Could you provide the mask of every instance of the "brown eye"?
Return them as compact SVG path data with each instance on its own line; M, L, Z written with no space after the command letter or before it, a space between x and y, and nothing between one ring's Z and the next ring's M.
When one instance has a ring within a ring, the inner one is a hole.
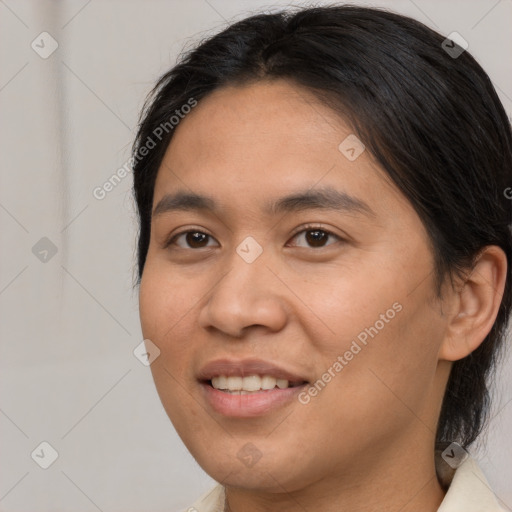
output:
M312 231L308 230L306 233L306 241L311 245L316 247L323 246L329 237L329 235L325 231L317 230Z
M188 243L190 247L201 247L205 246L205 242L207 242L208 237L209 236L205 234L200 232L189 232L185 234L185 239L187 243Z
M214 239L209 235L199 231L186 231L173 236L165 246L168 247L172 245L176 245L180 248L187 249L197 249L204 248L210 246L207 242Z
M302 231L296 234L292 239L299 240L304 240L306 245L294 243L299 247L322 248L334 242L328 243L328 240L333 238L338 240L342 240L340 237L332 233L332 232L317 228L310 228Z

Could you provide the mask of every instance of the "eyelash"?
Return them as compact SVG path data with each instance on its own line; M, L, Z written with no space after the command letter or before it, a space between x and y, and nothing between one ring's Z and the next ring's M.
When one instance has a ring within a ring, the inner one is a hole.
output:
M337 238L340 242L345 240L331 231L323 228L322 226L310 224L303 226L299 230L292 235L291 239L296 238L299 234L306 233L309 231L320 231L324 233L329 237ZM183 235L190 233L198 233L203 234L211 238L214 238L207 233L204 232L199 229L187 229L171 236L169 240L165 243L164 248L168 248L175 243L178 238ZM327 246L313 247L307 247L313 249L322 249L332 244L328 244ZM195 250L208 248L209 247L192 248L188 247L185 249ZM183 249L182 246L178 248Z

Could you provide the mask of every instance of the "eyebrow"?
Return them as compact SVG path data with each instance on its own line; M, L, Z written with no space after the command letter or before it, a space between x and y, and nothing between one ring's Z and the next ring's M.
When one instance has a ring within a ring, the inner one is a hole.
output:
M264 205L263 212L268 214L275 215L286 212L293 212L316 209L321 210L332 210L352 214L361 214L371 217L376 217L375 213L366 202L347 193L330 187L324 187L313 190L311 189L297 192L280 198L276 200L270 200ZM211 197L185 191L179 191L173 194L166 194L158 203L151 214L155 216L174 211L189 211L193 210L218 212L219 208L215 200Z

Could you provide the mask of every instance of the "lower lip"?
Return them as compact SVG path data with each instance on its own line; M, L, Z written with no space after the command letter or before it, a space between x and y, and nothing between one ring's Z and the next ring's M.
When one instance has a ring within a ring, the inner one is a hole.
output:
M308 384L283 389L275 388L271 390L264 390L243 395L233 394L215 389L209 383L200 383L206 400L215 411L225 416L236 417L242 418L260 416L271 412L291 402Z

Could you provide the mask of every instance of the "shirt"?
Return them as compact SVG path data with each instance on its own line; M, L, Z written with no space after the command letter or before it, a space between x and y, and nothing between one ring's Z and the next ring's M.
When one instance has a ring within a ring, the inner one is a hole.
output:
M496 498L480 468L476 460L469 456L462 464L450 473L437 474L442 484L448 487L444 498L437 512L506 512L499 505ZM224 486L218 484L201 497L184 512L223 512L225 503ZM439 468L439 458L436 458L436 468Z

